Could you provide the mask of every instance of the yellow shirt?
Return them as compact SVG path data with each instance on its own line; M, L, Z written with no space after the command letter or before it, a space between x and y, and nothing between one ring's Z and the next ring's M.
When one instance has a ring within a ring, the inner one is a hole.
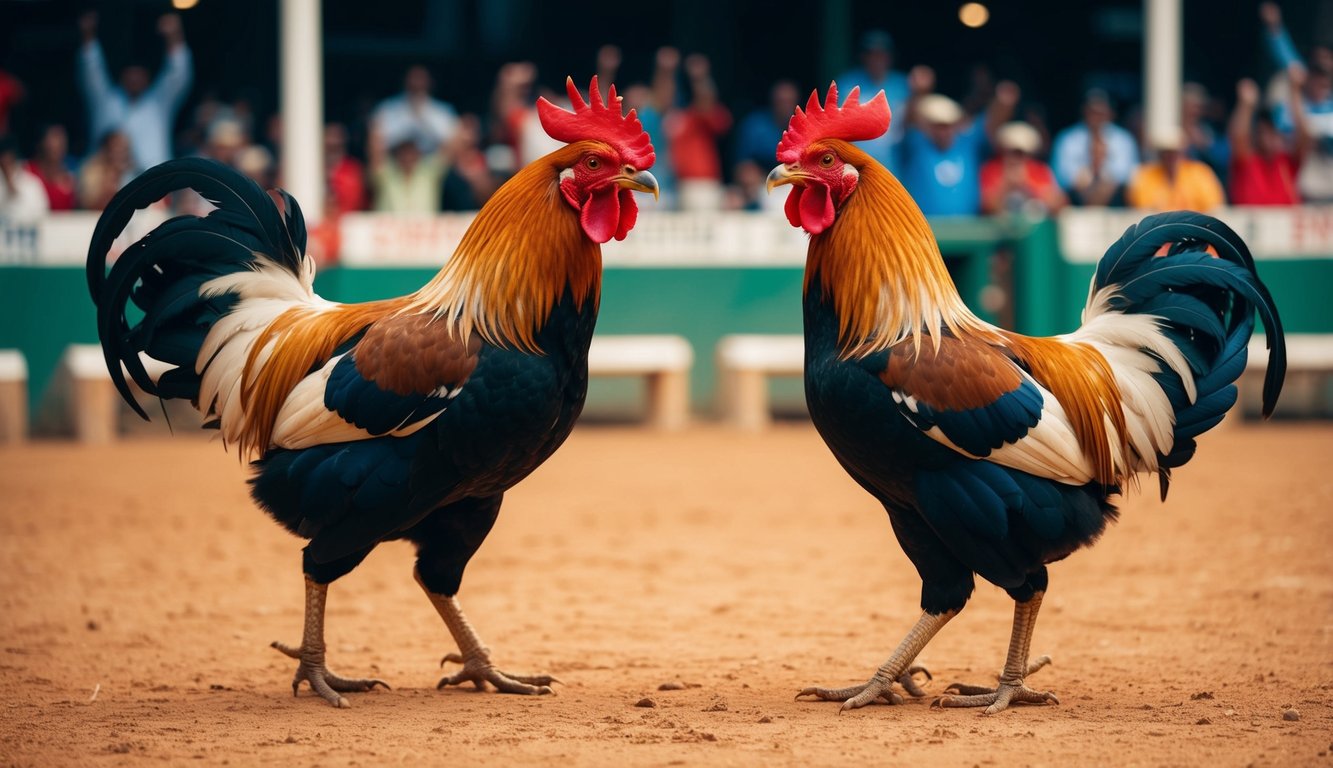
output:
M1224 205L1225 199L1223 189L1215 173L1203 162L1182 158L1173 183L1168 179L1163 166L1159 163L1142 166L1132 179L1126 193L1128 203L1133 207L1160 210L1185 210L1207 211Z

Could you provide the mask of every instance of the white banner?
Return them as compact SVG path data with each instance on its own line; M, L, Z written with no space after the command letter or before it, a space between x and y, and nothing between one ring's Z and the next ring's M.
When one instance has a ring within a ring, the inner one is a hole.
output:
M659 213L644 211L628 240L604 245L605 265L615 267L786 267L803 265L808 241L802 231L791 227L779 213ZM439 267L456 248L475 214L450 214L419 216L361 213L345 215L340 222L341 264L356 267ZM1246 240L1257 259L1333 259L1333 206L1304 206L1288 208L1229 208L1215 213ZM82 266L99 213L80 211L50 215L34 223L10 222L0 217L0 265ZM1058 217L1060 245L1065 260L1075 263L1095 263L1127 227L1143 218L1144 212L1121 209L1069 209ZM167 215L157 208L138 212L112 248L112 257L166 219Z
M1333 206L1301 206L1297 207L1232 207L1211 213L1237 232L1248 245L1256 259L1304 260L1309 259L1333 259ZM1070 263L1096 264L1108 247L1121 237L1127 228L1147 215L1141 211L1121 209L1069 208L1060 214L1058 221L1061 254Z
M654 213L641 211L636 227L626 241L611 241L602 246L606 266L628 267L671 266L798 266L804 263L807 241L803 232L791 227L781 215L738 213ZM421 216L361 213L345 215L340 222L341 250L339 263L349 266L384 266L439 267L453 253L475 214L461 213Z
M34 222L17 222L0 217L0 266L82 266L86 263L89 245L100 213L88 211L75 211L52 214ZM125 248L168 219L167 214L156 208L135 212L123 234L112 244L110 262Z

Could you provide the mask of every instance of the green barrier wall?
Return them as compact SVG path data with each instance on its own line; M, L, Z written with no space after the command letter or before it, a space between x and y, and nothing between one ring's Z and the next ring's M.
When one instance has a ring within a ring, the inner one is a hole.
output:
M713 351L720 336L731 333L800 333L802 268L794 267L607 267L605 274L599 333L675 333L688 338L696 353L692 393L697 410L711 406L714 377ZM960 219L935 222L943 252L957 263L956 275L964 297L975 309L981 288L989 281L990 255L998 248L1012 253L1016 330L1037 336L1066 332L1076 327L1094 266L1064 263L1058 255L1055 224ZM35 413L64 347L71 343L95 343L94 311L87 293L82 269L70 267L0 267L0 348L19 348L28 359L31 407ZM1259 268L1279 304L1287 330L1293 333L1333 333L1333 315L1323 294L1333 282L1333 259L1261 260ZM324 297L338 301L360 301L404 294L422 286L435 272L431 269L370 269L332 268L320 274L316 287ZM636 382L594 381L589 407L598 412L623 410L638 402ZM803 398L799 381L773 382L774 398L778 406L800 407Z

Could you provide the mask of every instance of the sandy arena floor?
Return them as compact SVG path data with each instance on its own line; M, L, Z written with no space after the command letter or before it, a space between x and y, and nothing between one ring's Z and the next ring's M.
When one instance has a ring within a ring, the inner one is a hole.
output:
M497 527L468 571L461 598L501 669L550 672L563 680L555 697L528 698L435 687L448 635L412 579L409 546L387 544L329 591L330 668L346 675L381 675L395 688L353 695L353 709L336 711L307 690L291 697L292 662L267 647L271 640L299 641L302 601L298 543L250 506L236 458L198 437L144 438L98 449L54 442L0 452L0 765L231 764L408 765L1082 765L1333 766L1333 426L1228 426L1205 438L1198 459L1178 474L1168 505L1158 504L1154 487L1123 504L1123 517L1098 546L1056 566L1033 648L1056 660L1030 682L1060 694L1060 706L1014 708L995 717L928 707L929 699L838 714L837 705L792 699L806 684L848 684L868 678L916 618L919 580L894 541L884 512L844 476L809 425L788 425L754 438L707 427L665 437L627 428L581 427L556 457L510 495ZM1012 603L987 584L923 654L937 692L954 680L985 682L1003 662Z

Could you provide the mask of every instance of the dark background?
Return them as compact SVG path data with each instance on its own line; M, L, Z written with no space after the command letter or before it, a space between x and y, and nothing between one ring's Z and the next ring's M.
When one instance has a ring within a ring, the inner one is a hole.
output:
M889 30L896 41L895 69L926 63L938 71L939 91L962 98L973 66L984 61L998 77L1015 79L1023 86L1025 102L1044 106L1052 130L1076 121L1080 93L1092 83L1109 89L1124 109L1139 101L1143 30L1142 3L1063 0L991 0L989 24L978 30L965 28L957 19L958 2L763 2L756 0L593 0L576 4L532 0L402 0L371 2L324 2L326 118L356 125L379 99L398 92L406 65L427 64L436 77L436 95L462 110L486 115L497 66L521 58L537 63L540 83L554 88L570 73L581 83L594 72L596 48L610 42L623 48L620 84L648 78L655 50L665 44L710 55L722 97L737 117L765 101L768 87L777 78L793 78L805 89L825 86L830 78L855 63L858 35L873 26ZM15 112L13 127L26 153L40 123L61 122L69 126L76 154L83 151L87 120L75 81L76 17L87 7L101 12L101 37L113 74L130 62L159 67L163 48L155 29L157 16L171 9L167 1L75 2L71 0L0 0L0 65L24 81L29 95ZM182 12L187 38L195 54L195 85L178 121L188 121L193 103L211 91L227 101L244 97L256 106L258 132L278 104L278 4L273 0L201 0L195 8ZM1185 76L1203 83L1229 106L1237 78L1270 74L1254 0L1184 0ZM1282 3L1285 19L1303 55L1311 43L1333 37L1333 3L1321 0Z

